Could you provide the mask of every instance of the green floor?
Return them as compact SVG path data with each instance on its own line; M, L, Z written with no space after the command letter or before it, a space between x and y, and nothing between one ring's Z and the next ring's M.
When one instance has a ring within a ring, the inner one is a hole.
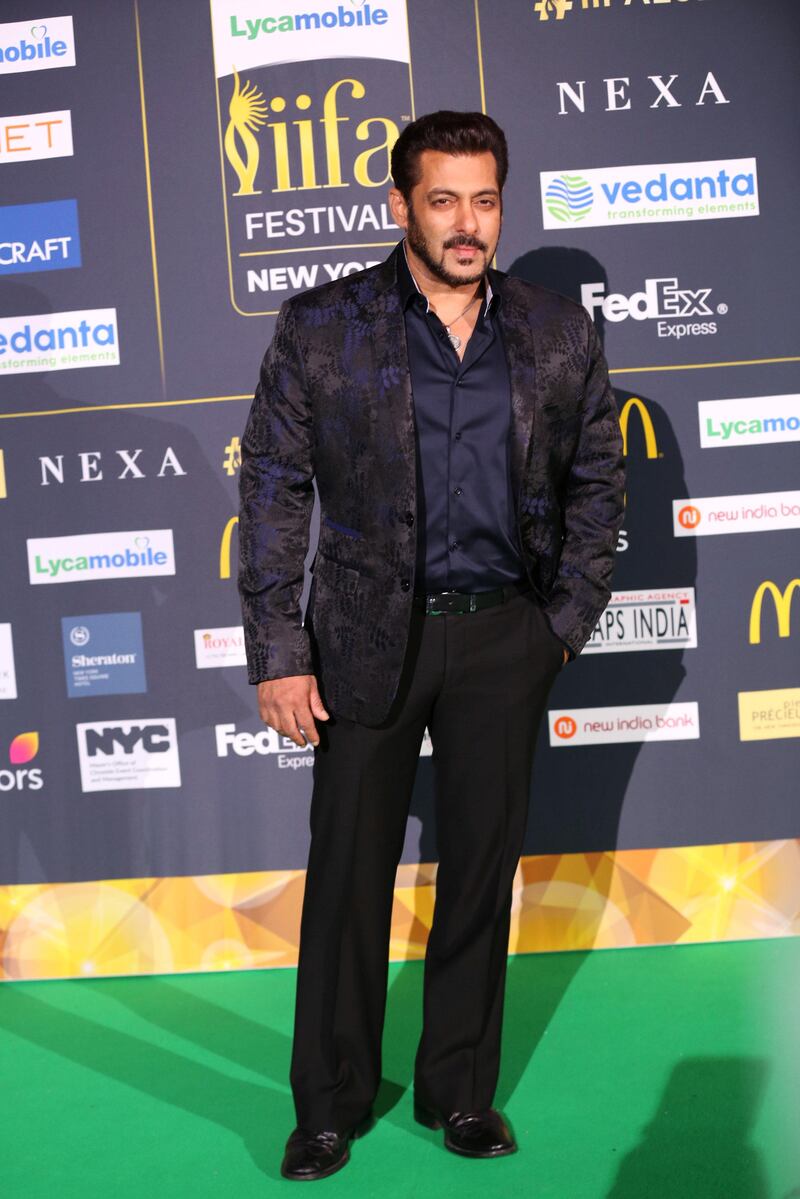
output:
M317 1194L409 1199L528 1197L541 1199L787 1199L800 1197L800 1121L798 1117L800 938L724 945L525 956L510 960L503 1073L497 1099L517 1131L520 1153L497 1161L467 1161L443 1152L439 1135L414 1125L408 1088L420 1007L421 968L418 962L392 968L380 1121L369 1135L356 1143L347 1169L317 1185ZM292 1193L277 1174L283 1143L293 1121L287 1078L295 972L271 972L0 986L0 1074L2 1097L2 1199L68 1199L73 1196L155 1196L162 1199Z

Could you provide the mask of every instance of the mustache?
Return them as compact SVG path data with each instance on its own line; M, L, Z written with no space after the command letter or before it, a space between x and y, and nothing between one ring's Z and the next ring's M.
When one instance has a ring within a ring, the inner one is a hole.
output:
M488 246L475 236L465 235L454 237L447 240L443 243L443 249L453 249L460 246L471 247L486 252L488 251Z

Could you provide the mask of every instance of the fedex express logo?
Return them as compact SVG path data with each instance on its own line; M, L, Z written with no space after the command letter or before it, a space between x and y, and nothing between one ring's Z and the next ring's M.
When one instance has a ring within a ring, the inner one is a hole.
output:
M714 334L719 330L715 316L728 314L728 305L723 302L713 304L709 301L713 290L709 287L692 288L680 287L678 277L645 278L643 288L630 294L607 292L605 283L601 281L581 284L581 302L594 320L601 316L610 323L619 323L630 319L636 321L656 321L656 333L661 338ZM686 323L681 318L700 317L700 321Z

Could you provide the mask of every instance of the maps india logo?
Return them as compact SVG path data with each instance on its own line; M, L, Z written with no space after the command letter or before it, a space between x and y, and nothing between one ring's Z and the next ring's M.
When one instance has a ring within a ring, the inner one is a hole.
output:
M758 215L759 208L756 158L591 169L568 172L540 172L543 219L544 229L563 229L565 225L601 226L727 218Z
M0 26L0 74L5 74L75 65L75 49L72 16L64 16L37 20L5 23Z
M0 275L81 267L81 261L77 202L73 199L33 204L0 207Z
M27 545L30 583L34 585L159 575L175 575L175 564L172 529L128 532L87 534L28 540Z
M749 626L749 644L756 645L761 643L762 613L763 602L766 595L770 596L773 602L777 625L778 637L787 639L791 633L791 613L792 601L795 591L800 592L800 579L796 578L790 581L783 591L770 579L762 582L755 592L751 606Z
M43 783L41 768L28 768L28 764L36 758L39 750L39 732L25 732L14 737L8 749L8 761L13 769L0 769L0 792L9 792L15 790L41 790Z
M116 310L112 308L61 312L0 318L0 372L15 374L112 365L119 365L119 354Z

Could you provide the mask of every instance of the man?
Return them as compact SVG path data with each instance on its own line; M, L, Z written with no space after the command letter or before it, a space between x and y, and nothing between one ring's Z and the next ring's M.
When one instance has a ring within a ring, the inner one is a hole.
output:
M392 151L391 212L407 236L384 264L299 295L282 307L243 439L240 579L249 670L264 721L299 744L316 746L310 851L302 923L291 1081L299 1126L289 1139L281 1172L297 1181L326 1177L348 1162L350 1142L368 1119L379 1083L393 886L423 732L430 728L435 776L439 859L436 908L426 955L423 1029L415 1066L415 1115L431 1127L443 1127L446 1148L468 1156L491 1157L515 1151L514 1137L492 1103L498 1072L512 882L523 843L534 742L549 688L563 663L582 649L604 607L623 504L623 470L616 410L597 336L585 311L570 301L490 269L500 233L507 153L503 131L483 114L438 112L409 124ZM320 533L305 627L301 622L300 598L313 497L315 478L320 500Z

